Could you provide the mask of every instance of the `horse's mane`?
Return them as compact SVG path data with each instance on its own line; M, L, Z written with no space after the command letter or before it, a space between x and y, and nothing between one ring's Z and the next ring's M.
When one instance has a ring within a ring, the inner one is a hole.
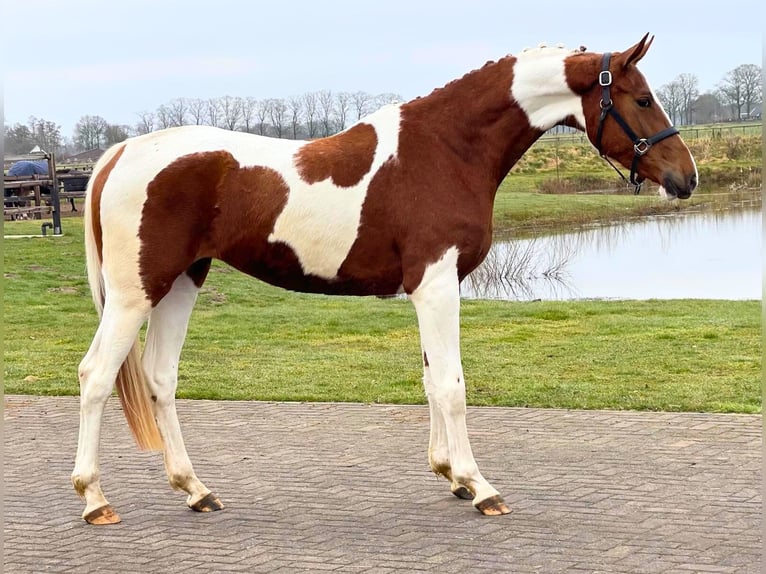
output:
M548 46L544 43L542 43L534 48L524 48L519 55L509 54L497 60L489 60L482 66L466 73L459 78L452 80L443 86L433 89L428 95L415 97L412 101L416 101L434 96L438 96L446 90L447 91L454 86L462 82L467 78L477 73L485 70L509 59L528 56L532 56L543 53L549 53L553 50L561 52L567 52L573 55L585 53L587 49L584 45L574 49L568 49L562 43L555 46Z

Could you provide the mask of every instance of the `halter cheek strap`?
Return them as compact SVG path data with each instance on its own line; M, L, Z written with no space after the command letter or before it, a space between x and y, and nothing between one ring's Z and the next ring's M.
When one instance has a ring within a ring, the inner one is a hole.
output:
M596 147L600 154L617 172L623 180L633 185L635 194L639 193L644 179L637 175L637 169L640 158L644 156L654 144L668 137L678 134L678 130L673 126L666 128L647 138L639 138L617 111L611 98L610 89L612 82L612 75L609 69L611 57L611 53L604 53L602 59L602 67L599 77L599 83L602 88L602 95L600 103L601 111L596 138ZM607 116L611 116L622 129L632 142L634 147L634 156L632 161L629 181L602 150L602 138L604 125Z

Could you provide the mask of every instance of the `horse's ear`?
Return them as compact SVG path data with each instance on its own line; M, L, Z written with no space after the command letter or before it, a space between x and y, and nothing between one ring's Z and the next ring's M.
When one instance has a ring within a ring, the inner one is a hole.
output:
M639 42L624 52L620 53L621 64L623 69L632 64L636 64L646 53L654 40L654 36L650 36L648 32Z

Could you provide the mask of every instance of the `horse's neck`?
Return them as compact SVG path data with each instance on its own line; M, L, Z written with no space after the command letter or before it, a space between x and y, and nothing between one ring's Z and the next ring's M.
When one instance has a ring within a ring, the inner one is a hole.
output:
M403 116L417 118L417 124L430 130L449 146L458 158L491 178L497 187L517 161L546 130L573 117L579 121L582 114L580 100L567 86L563 76L563 51L560 58L540 58L535 54L504 58L496 62L491 62L425 97L414 100L403 106Z

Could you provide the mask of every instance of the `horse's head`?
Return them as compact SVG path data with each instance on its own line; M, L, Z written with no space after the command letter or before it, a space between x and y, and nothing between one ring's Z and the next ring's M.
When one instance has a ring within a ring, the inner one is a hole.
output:
M649 49L653 39L647 34L636 44L625 51L605 54L583 53L571 55L566 61L566 74L569 85L581 98L586 133L601 155L615 160L631 171L631 182L636 184L646 179L656 182L672 197L688 198L697 185L698 176L695 162L689 150L672 124L645 78L635 65Z

